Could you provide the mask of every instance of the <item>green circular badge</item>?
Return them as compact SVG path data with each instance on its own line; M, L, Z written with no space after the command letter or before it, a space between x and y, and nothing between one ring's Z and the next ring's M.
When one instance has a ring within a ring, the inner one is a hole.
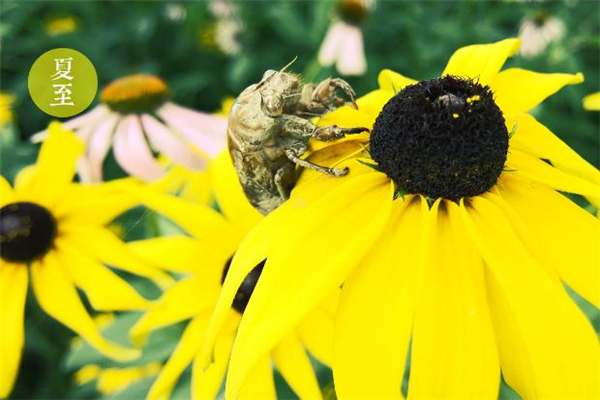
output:
M75 50L67 48L58 48L46 52L34 62L29 72L28 85L30 96L39 109L52 116L63 118L74 116L85 110L94 99L97 92L98 80L96 71L90 60L83 54Z

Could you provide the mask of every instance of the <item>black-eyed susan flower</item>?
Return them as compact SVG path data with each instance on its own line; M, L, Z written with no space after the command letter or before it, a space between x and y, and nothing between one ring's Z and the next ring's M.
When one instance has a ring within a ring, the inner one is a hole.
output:
M358 100L359 110L342 108L325 117L322 123L374 128L364 141L348 140L317 151L312 158L320 165L348 166L351 174L341 179L305 171L290 200L262 220L245 238L235 255L208 333L203 362L208 366L218 333L242 280L258 261L268 259L240 324L229 364L226 394L229 399L239 398L241 385L266 354L335 288L342 286L334 336L333 369L337 398L497 398L501 375L523 398L598 398L600 394L600 347L592 325L565 291L565 284L595 306L600 306L600 222L559 192L568 192L599 199L600 173L527 112L564 86L581 82L581 74L545 74L514 68L500 71L506 59L518 51L518 41L510 39L491 44L468 46L455 51L441 77L417 82L385 69L379 76L380 88ZM409 352L410 372L407 394L401 387Z
M155 181L164 175L165 167L153 156L155 151L165 156L172 162L196 171L205 169L209 160L218 154L226 146L226 118L197 111L177 105L170 100L171 93L165 81L155 76L143 74L137 74L118 79L105 87L101 94L101 103L89 112L65 122L65 127L73 129L86 145L86 150L78 168L80 176L86 181L102 181L102 168L104 160L112 146L115 157L120 166L129 174L145 181ZM34 141L44 138L47 132L41 132L33 136Z
M237 326L260 275L264 262L260 260L246 277L226 315L225 326L219 333L211 367L204 370L198 361L200 357L207 327L222 286L227 275L231 258L244 235L262 216L247 203L232 166L228 153L224 153L211 168L215 174L215 193L223 215L207 207L193 204L176 197L151 195L146 203L151 208L169 217L193 236L171 236L133 242L128 245L138 255L153 261L169 270L187 275L170 289L144 314L130 332L133 343L142 343L151 331L177 322L189 320L178 345L148 393L147 399L161 399L168 398L184 370L192 364L192 399L215 399L222 384ZM261 359L241 388L241 393L249 399L270 399L276 397L271 363L272 361L291 387L301 398L314 399L322 397L305 345L321 362L328 363L331 357L332 314L337 304L335 289L323 306L309 314L293 331L289 332L276 344L271 352Z
M49 126L49 136L42 146L36 165L23 170L17 177L14 188L1 176L0 185L0 397L9 396L17 374L24 342L24 317L26 296L30 282L38 303L46 313L78 334L100 352L116 360L130 360L140 355L138 350L126 348L106 340L102 337L80 298L76 288L83 291L92 307L97 310L127 310L144 309L149 303L125 281L104 264L166 284L171 278L163 272L147 264L126 249L125 244L104 226L117 216L135 204L136 200L123 191L122 182L84 186L72 182L76 162L83 150L83 145L73 133L65 130L57 122Z
M583 106L586 110L595 111L600 111L600 92L595 92L597 93L590 94L584 97L583 102Z

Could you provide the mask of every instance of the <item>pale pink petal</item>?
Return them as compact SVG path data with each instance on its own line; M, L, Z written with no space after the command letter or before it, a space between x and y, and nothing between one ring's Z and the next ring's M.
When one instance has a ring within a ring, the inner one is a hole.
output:
M178 137L176 133L171 131L156 119L148 114L143 114L141 117L143 128L151 144L157 149L168 157L173 161L181 164L193 170L200 170L206 168L206 162L198 155L191 150L188 144Z
M167 104L156 111L170 129L178 133L190 143L197 147L200 151L212 158L219 154L226 146L226 120L222 117L199 113L171 104Z
M111 144L116 125L120 118L118 114L113 114L100 124L96 130L92 134L89 140L85 156L87 158L90 170L90 177L92 182L100 182L103 178L102 174L104 161L110 149Z
M333 65L338 58L340 49L345 38L346 26L348 25L341 21L336 21L330 25L320 48L318 55L318 60L320 64L327 67Z
M154 158L148 145L144 137L140 121L137 116L131 115L124 118L119 124L115 132L114 151L115 157L120 166L131 175L146 181L153 181L161 177L164 171Z
M364 44L362 32L359 27L348 25L345 32L345 37L336 66L337 70L344 75L361 75L365 73L367 69L367 65L364 48Z
M107 106L100 104L88 112L67 121L63 123L63 128L76 130L82 127L93 127L97 122L102 120L108 115L112 113ZM47 129L33 134L30 139L32 143L38 143L44 140L48 133ZM81 138L85 141L86 138Z

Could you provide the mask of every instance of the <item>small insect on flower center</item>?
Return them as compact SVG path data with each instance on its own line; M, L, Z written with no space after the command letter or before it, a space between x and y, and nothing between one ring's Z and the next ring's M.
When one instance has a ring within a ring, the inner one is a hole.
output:
M509 136L501 110L495 103L490 89L473 81L453 76L446 76L441 78L424 81L408 86L398 93L384 106L375 123L370 140L371 157L378 163L380 169L388 175L403 193L420 194L432 199L443 198L451 200L478 195L487 191L495 184L504 167L508 149Z
M101 94L101 100L110 107L111 110L122 113L138 113L153 112L163 104L170 98L170 92L166 83L161 79L151 75L137 74L115 80L104 88Z
M235 310L242 314L243 314L259 279L266 261L266 259L255 266L246 277L238 289L234 298L232 306ZM221 281L222 285L224 282L230 267L233 257L233 256L226 261L223 271Z
M48 210L41 206L30 202L17 202L6 205L0 209L0 257L6 261L13 262L29 262L41 257L49 251L56 236L56 232L57 228L55 220Z

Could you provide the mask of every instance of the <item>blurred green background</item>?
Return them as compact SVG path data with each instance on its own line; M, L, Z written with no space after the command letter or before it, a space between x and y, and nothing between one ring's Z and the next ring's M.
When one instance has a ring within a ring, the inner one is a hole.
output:
M115 79L131 73L144 72L158 75L167 81L177 103L200 110L213 111L219 109L224 98L234 96L250 84L259 80L266 69L279 69L297 56L297 60L292 69L314 80L339 75L334 68L320 68L316 60L317 52L335 12L335 1L258 1L236 2L238 31L229 37L240 47L235 54L219 45L219 17L211 13L208 2L113 1L109 2L91 1L81 2L1 1L0 5L0 91L14 96L14 122L3 129L0 137L2 174L12 179L16 171L34 161L38 149L27 141L30 136L46 127L51 118L36 108L27 93L27 78L30 67L37 57L51 48L68 47L84 53L96 66L100 88ZM454 49L468 44L491 42L518 35L522 21L543 15L557 17L565 25L565 36L534 57L516 57L508 61L507 66L516 66L543 72L582 72L586 79L583 84L566 88L533 111L536 117L593 164L598 166L600 113L582 110L581 98L600 89L600 4L595 1L570 1L545 2L505 1L378 1L362 25L368 66L367 73L358 77L345 77L360 95L375 89L378 71L389 67L417 80L438 76ZM67 330L46 317L30 302L27 313L27 344L20 377L13 398L36 398L95 397L94 391L77 392L63 357L70 335ZM589 310L595 321L598 325L598 315Z

